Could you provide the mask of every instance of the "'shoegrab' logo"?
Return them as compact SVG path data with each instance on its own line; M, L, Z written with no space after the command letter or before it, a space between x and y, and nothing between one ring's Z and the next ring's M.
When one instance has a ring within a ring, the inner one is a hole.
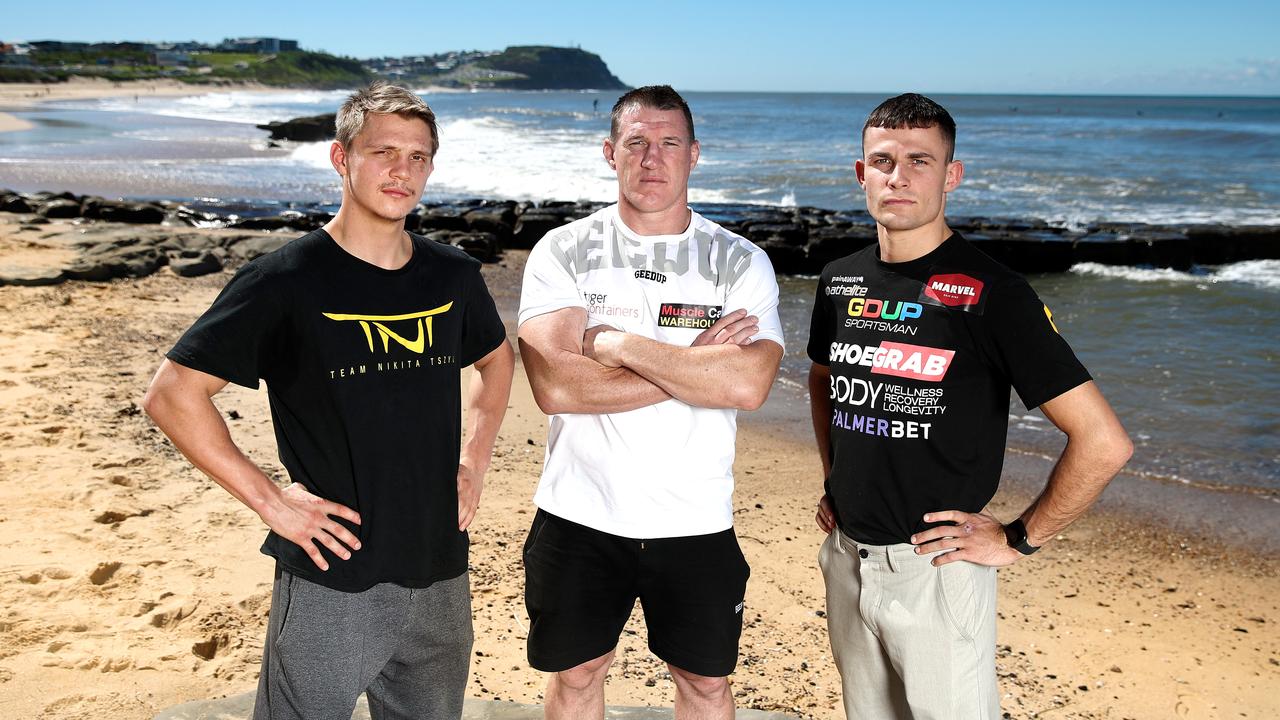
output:
M377 330L381 341L384 354L388 352L391 339L411 352L422 354L426 347L433 346L433 322L434 316L447 312L453 305L452 301L436 308L419 312L396 315L366 315L327 313L322 313L325 317L339 322L356 321L364 333L370 352L374 352L374 343L370 325ZM416 320L417 339L411 340L397 333L389 327L387 323Z

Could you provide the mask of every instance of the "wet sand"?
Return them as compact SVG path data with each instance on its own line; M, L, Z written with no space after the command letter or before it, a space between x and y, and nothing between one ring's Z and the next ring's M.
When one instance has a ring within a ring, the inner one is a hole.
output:
M146 279L0 290L0 551L7 560L0 574L0 717L145 718L182 701L241 693L254 687L269 602L272 561L256 552L265 531L257 517L188 465L136 406L164 351L209 303L230 273L185 280L163 271ZM1004 710L1013 718L1265 718L1280 715L1280 581L1274 556L1145 522L1142 516L1106 509L1089 515L1035 556L1001 572L998 659ZM840 718L838 682L826 643L822 584L815 557L821 538L811 519L821 480L815 452L779 428L802 420L766 413L741 415L735 521L752 571L740 664L731 681L739 705L817 718ZM532 497L545 447L545 423L520 369L473 533L472 578L476 641L469 697L540 703L546 678L526 666L520 547L533 512ZM638 612L624 633L607 691L610 704L670 704L674 689L660 662L647 653ZM235 438L251 457L278 473L265 392L232 387L217 397ZM68 222L23 227L22 216L0 214L0 258L21 257L26 265L65 262L53 237L86 229ZM991 507L1000 516L1013 515L1026 504L1045 468L1040 459L1010 455L1005 489ZM524 254L513 252L484 272L511 329Z

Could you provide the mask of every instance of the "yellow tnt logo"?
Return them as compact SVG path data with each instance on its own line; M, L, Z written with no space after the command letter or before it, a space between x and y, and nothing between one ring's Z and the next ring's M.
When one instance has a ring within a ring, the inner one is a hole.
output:
M365 335L370 352L374 352L373 336L370 326L377 329L385 354L388 350L390 341L395 340L398 344L415 353L422 354L425 348L433 345L433 316L447 312L454 303L450 302L433 309L419 312L396 315L366 315L322 313L326 318L337 321L357 321ZM392 330L387 323L417 319L417 338L411 341Z

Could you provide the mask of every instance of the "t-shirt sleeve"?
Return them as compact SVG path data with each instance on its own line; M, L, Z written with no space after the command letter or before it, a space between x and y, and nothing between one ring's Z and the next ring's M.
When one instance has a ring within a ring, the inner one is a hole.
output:
M564 246L571 238L567 231L560 230L547 235L531 250L525 265L518 318L518 323L522 324L530 318L567 307L588 308L578 289L571 262Z
M255 390L260 379L267 376L269 363L272 357L271 347L279 335L278 330L283 314L283 296L253 264L242 267L225 286L212 304L178 341L166 356L176 363Z
M461 366L468 366L483 358L500 345L506 339L506 331L484 279L477 267L473 272L473 280L469 288L465 307L463 333L461 347Z
M724 312L728 313L740 309L746 309L749 314L758 318L758 332L753 336L752 341L771 340L785 348L784 336L778 311L779 289L772 265L766 253L757 249L750 256L750 263L731 284L727 293Z
M832 315L832 305L826 293L830 276L824 271L816 285L807 348L807 354L811 361L817 364L825 366L829 365L830 345L833 336Z
M1024 279L1018 278L999 285L989 298L983 316L989 352L993 360L1006 374L1026 408L1034 408L1091 379L1089 374L1055 326L1049 309Z

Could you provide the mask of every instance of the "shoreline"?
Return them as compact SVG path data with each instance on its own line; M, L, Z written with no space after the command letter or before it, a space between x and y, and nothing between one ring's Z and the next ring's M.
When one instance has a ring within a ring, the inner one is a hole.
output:
M0 573L0 716L134 719L189 700L237 694L254 687L270 595L271 562L257 551L265 531L258 518L183 460L135 406L162 354L227 281L230 270L190 279L163 272L143 278L43 287L0 287L0 312L11 332L0 338L0 418L4 440L0 456L0 522L17 531L0 535L0 547L11 560ZM1001 572L997 658L1003 709L1013 717L1131 718L1274 716L1280 657L1274 626L1280 619L1280 565L1274 555L1201 542L1153 521L1101 509L1092 511L1033 557ZM743 413L735 465L735 526L752 569L740 660L731 682L737 705L816 718L838 717L838 681L826 641L822 583L815 559L821 538L812 520L821 470L812 447L779 432L779 421L766 413ZM467 697L541 703L545 677L527 667L520 548L533 513L531 500L545 449L546 420L537 408L522 369L518 369L513 394L485 483L485 501L472 533L471 578L476 642ZM610 705L670 705L673 687L664 667L648 653L638 611L626 626L606 691ZM279 472L265 391L231 387L217 397L238 445L270 472ZM520 253L482 270L510 333L519 292ZM1022 469L1011 455L1003 488L990 507L1000 517L1016 512L1033 496L1041 468ZM24 231L0 219L0 251L52 252L49 225Z
M251 82L231 82L223 84L197 85L169 79L113 81L101 78L72 78L60 83L0 83L0 111L18 111L31 110L44 103L65 100L79 100L134 96L163 97L173 97L225 92L245 91L252 92L286 91L290 88L278 88Z
M0 133L30 130L36 125L11 113L35 111L42 104L59 101L101 99L116 97L176 97L214 93L237 92L264 92L289 90L250 82L203 85L195 85L171 79L112 81L103 79L76 77L61 83L0 83Z

